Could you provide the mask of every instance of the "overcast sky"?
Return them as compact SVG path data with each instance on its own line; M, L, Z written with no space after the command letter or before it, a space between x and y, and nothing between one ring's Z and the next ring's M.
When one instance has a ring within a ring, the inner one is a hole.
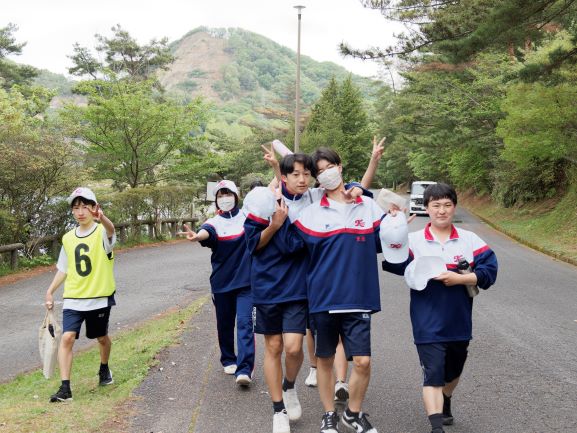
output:
M394 42L393 33L399 33L401 28L385 21L379 11L364 9L358 0L108 0L3 0L0 15L0 28L12 22L20 28L15 35L18 42L27 42L21 56L11 56L13 60L56 72L65 74L71 65L67 55L71 55L73 43L78 42L83 46L94 47L96 33L111 36L111 26L119 24L141 43L147 43L153 38L168 37L170 41L178 39L191 30L199 26L216 27L237 27L256 32L296 51L297 39L297 14L293 6L299 4L307 6L302 12L301 53L319 61L332 61L355 73L366 76L376 76L379 72L379 64L353 59L345 59L338 53L338 43L344 41L357 48L365 48L376 45L385 46Z

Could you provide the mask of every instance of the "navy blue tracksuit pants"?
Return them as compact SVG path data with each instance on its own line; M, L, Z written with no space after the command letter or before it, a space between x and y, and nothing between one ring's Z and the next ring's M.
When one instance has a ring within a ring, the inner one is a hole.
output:
M254 368L255 352L255 340L253 331L252 312L252 296L250 286L223 293L217 293L212 296L216 312L218 338L221 354L221 362L223 366L237 364L237 369L235 375L244 374L251 376ZM235 355L234 342L235 318L236 320L236 331L238 355Z

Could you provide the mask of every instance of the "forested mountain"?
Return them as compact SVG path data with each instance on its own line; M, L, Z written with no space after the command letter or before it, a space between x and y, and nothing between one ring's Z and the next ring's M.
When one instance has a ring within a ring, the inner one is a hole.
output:
M238 138L250 134L250 127L285 130L294 111L296 52L280 45L263 36L241 29L213 29L198 27L170 45L176 60L170 66L169 70L160 74L160 82L171 93L187 99L201 95L216 103L218 116L214 120L219 127ZM301 96L303 107L308 107L318 99L323 89L333 77L342 82L351 72L331 62L318 62L306 56L301 56ZM378 84L373 80L353 75L352 80L367 100L374 100Z

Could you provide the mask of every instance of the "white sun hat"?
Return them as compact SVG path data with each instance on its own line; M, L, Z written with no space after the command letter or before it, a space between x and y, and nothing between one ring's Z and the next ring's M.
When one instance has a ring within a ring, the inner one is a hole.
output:
M243 203L243 211L248 215L249 213L259 218L266 219L270 218L274 212L276 201L275 194L267 187L254 187L245 197Z
M379 235L380 237L383 254L386 261L392 263L401 263L407 260L409 254L408 237L408 224L405 214L401 212L397 212L395 216L388 214L385 217L381 222Z
M405 270L404 275L406 283L410 288L418 291L422 291L426 288L428 281L447 271L446 265L442 258L438 256L421 256L412 261Z
M96 197L94 193L91 189L84 187L78 187L71 193L67 200L69 204L73 204L72 203L77 197L81 197L94 202L97 203Z

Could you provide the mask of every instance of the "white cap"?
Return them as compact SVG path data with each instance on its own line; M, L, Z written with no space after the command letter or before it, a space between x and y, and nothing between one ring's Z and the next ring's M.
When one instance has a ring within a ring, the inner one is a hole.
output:
M84 187L78 187L71 193L67 200L69 204L73 204L72 203L76 197L81 197L94 202L97 203L96 197L94 193L91 189Z
M427 285L429 280L435 278L447 270L446 265L442 258L438 256L421 256L412 261L405 270L404 275L407 285L412 289L419 291L424 290Z
M216 197L218 191L222 189L227 189L229 190L238 196L239 194L238 189L234 182L229 180L220 180L215 186L213 192L214 196Z
M394 263L401 263L407 260L409 254L408 237L408 226L405 214L401 212L397 212L395 216L387 214L380 224L380 233L379 233L384 257L387 262Z
M276 199L274 193L267 187L254 187L245 197L243 203L243 208L246 214L250 213L255 216L260 218L267 219L271 217L275 210Z
M384 211L389 211L390 207L390 203L395 205L401 210L407 207L407 203L406 199L395 193L387 189L382 188L377 197L376 202Z

